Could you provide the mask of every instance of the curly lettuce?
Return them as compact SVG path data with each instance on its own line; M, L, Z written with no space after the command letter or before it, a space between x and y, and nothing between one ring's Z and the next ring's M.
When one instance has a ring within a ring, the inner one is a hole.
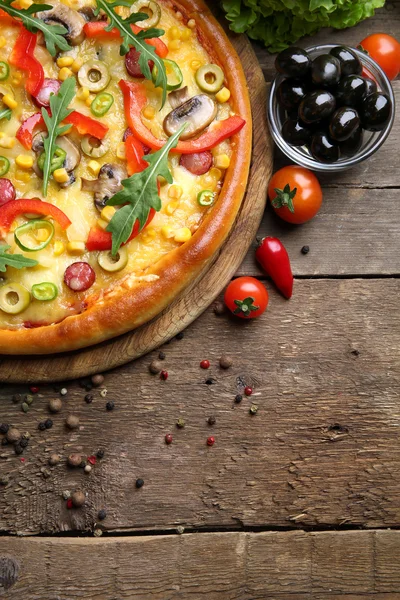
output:
M314 34L323 27L332 27L336 29L342 29L354 26L363 19L373 16L375 9L384 6L386 0L223 0L222 5L230 22L230 28L237 33L246 33L250 38L263 42L270 52L278 52L293 44L301 37Z

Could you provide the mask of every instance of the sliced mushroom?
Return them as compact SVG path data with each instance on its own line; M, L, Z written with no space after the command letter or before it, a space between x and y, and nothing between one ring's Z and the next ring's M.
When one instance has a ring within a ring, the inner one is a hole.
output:
M59 184L63 187L66 187L75 181L75 175L72 180L72 173L80 162L81 156L79 149L67 136L59 136L56 140L55 144L66 152L66 157L64 163L64 167L70 175L70 178L68 182L64 184ZM38 158L40 154L44 149L44 145L43 140L44 132L39 132L34 136L32 144L32 150L36 153ZM39 177L43 176L42 170L39 168L37 159L35 159L33 168L35 172Z
M189 100L189 96L188 87L186 86L182 88L169 93L168 97L170 104L173 109L177 108Z
M191 138L202 132L215 118L217 114L217 105L213 99L206 95L202 94L193 97L180 106L176 108L165 117L163 125L165 133L170 136L176 133L185 122L187 126L180 138L182 140Z
M78 45L83 41L84 37L83 28L86 22L83 16L74 10L64 4L58 3L54 3L53 8L50 10L38 12L36 16L45 22L51 24L61 24L68 30L64 37L73 45Z
M85 6L81 8L80 8L78 12L80 13L87 22L93 21L97 20L94 12L94 8L91 6Z
M108 199L115 195L115 194L123 188L121 181L127 177L126 171L119 165L112 163L106 163L101 168L99 172L98 179L94 180L89 180L82 177L82 190L92 192L94 193L94 199L96 208L100 211L103 209Z

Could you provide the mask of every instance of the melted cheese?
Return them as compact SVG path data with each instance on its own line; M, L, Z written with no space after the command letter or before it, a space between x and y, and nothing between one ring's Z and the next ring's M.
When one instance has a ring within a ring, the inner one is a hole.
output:
M59 294L56 300L44 303L35 300L19 315L10 315L0 310L0 328L13 328L31 324L58 322L69 315L84 310L86 299L93 294L99 296L125 279L146 276L159 259L179 245L173 238L166 238L161 231L166 224L174 231L182 227L189 227L193 233L200 223L205 211L197 202L198 193L205 189L219 189L222 176L216 169L203 176L196 177L179 165L179 156L170 156L170 165L175 185L181 186L183 193L171 210L168 184L161 187L162 210L156 214L150 226L128 244L129 259L126 267L118 273L107 273L100 268L97 261L97 252L86 252L81 256L71 256L66 251L58 257L54 256L54 243L57 239L66 245L69 241L86 241L90 229L97 221L99 214L94 205L92 194L81 190L81 178L94 179L87 167L91 159L83 154L79 166L75 169L76 182L64 190L51 179L47 196L43 199L40 179L31 171L23 171L14 164L18 154L34 154L24 149L17 141L12 149L0 148L0 153L10 160L12 166L6 176L15 184L18 198L38 197L56 205L70 217L72 224L65 233L55 224L56 231L52 242L40 252L22 252L15 244L12 231L5 238L13 251L39 261L35 268L16 270L8 267L5 277L6 283L17 282L29 289L36 283L51 282L57 286ZM122 95L118 85L119 79L130 79L126 72L124 59L119 56L119 41L85 39L83 43L64 54L85 61L95 58L104 62L109 68L111 80L105 91L114 95L114 104L104 117L97 119L110 127L107 135L110 150L97 162L125 164L115 156L126 127ZM183 84L188 86L190 96L202 93L195 80L194 59L203 65L212 62L194 33L189 40L181 42L179 50L169 51L168 58L177 62L182 70ZM20 86L11 84L16 69L11 67L11 75L4 85L11 89L18 103L10 121L1 120L0 129L6 136L14 136L22 120L37 111L25 92L23 75ZM96 272L96 282L88 291L80 293L72 292L62 281L67 266L79 260L88 262ZM144 81L150 106L155 108L155 119L142 119L156 137L165 138L161 122L171 109L168 102L159 112L161 93L150 81ZM57 78L59 69L44 46L37 46L35 54L43 66L46 77ZM0 49L0 60L7 61L18 34L17 27L0 26L0 34L6 37L7 45ZM163 5L161 21L158 26L167 32L162 39L168 45L169 41L168 30L174 25L183 27L172 10ZM94 118L84 101L75 98L71 106L77 110ZM230 111L229 103L219 106L219 119L228 118ZM230 142L225 142L213 152L231 154ZM77 10L88 3L82 0L64 2ZM79 146L80 138L75 131L70 136ZM13 228L27 220L22 218L14 224Z

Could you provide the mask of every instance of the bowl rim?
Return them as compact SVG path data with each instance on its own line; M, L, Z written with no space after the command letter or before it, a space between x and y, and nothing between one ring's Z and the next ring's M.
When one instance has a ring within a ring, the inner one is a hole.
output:
M271 84L268 102L268 120L271 133L274 140L279 149L290 159L297 164L315 171L326 172L337 172L346 170L364 161L377 151L383 144L386 140L392 128L395 117L395 98L392 86L390 81L380 66L368 55L357 48L344 44L330 44L320 44L304 48L305 51L311 53L328 51L335 47L342 46L350 48L359 58L364 66L375 76L373 72L377 71L380 81L377 82L381 88L387 88L382 92L389 96L391 103L391 115L385 129L379 132L379 135L370 148L363 152L354 155L345 160L335 163L327 163L319 162L311 156L309 157L299 153L296 146L292 146L283 139L274 117L274 110L276 99L276 89L278 80L280 81L283 76L280 73L275 76Z

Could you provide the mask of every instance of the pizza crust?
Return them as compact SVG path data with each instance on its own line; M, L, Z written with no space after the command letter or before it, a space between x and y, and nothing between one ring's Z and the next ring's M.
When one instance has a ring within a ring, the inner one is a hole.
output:
M231 103L235 112L245 120L246 124L240 132L231 138L233 154L218 201L210 210L193 236L188 242L168 253L144 274L146 280L135 278L116 287L99 299L90 304L84 312L68 317L56 324L30 329L0 330L0 352L4 354L51 354L84 348L130 331L149 321L162 311L192 282L202 274L225 241L235 221L246 190L251 158L252 128L250 101L245 77L240 60L219 23L214 18L202 0L182 0L167 3L176 10L180 10L186 19L195 18L200 41L210 55L223 65L231 94Z

